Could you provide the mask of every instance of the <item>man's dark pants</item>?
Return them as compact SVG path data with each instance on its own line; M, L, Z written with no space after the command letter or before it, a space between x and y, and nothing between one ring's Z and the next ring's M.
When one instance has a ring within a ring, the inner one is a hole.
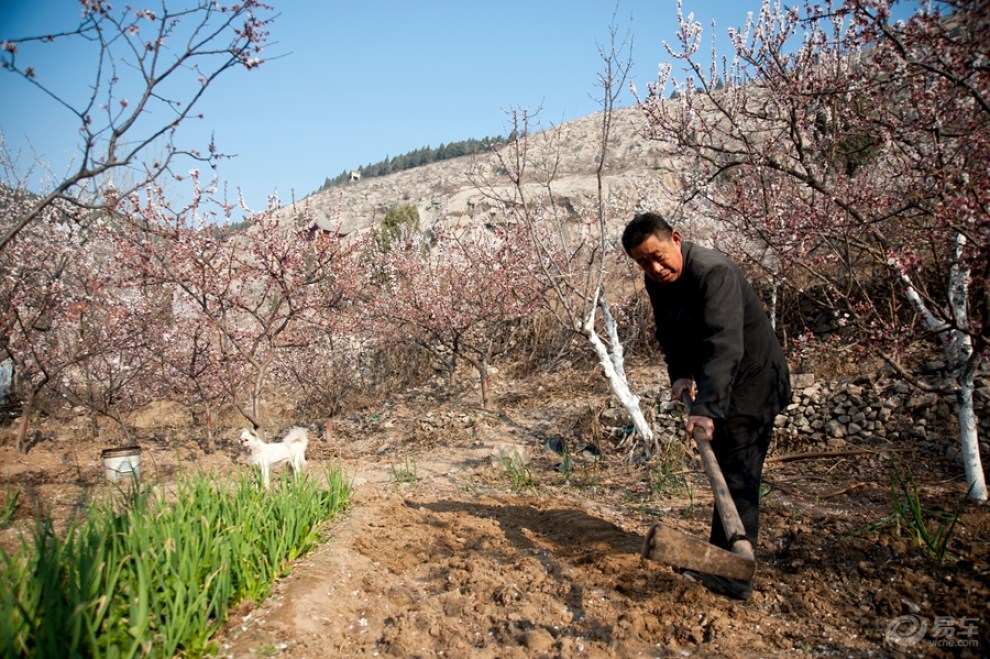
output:
M774 423L745 417L737 417L724 421L715 421L712 448L736 506L747 537L756 551L757 545L760 513L759 504L761 477L764 462L769 446ZM726 537L718 512L714 510L711 530L710 543L731 550L731 539Z

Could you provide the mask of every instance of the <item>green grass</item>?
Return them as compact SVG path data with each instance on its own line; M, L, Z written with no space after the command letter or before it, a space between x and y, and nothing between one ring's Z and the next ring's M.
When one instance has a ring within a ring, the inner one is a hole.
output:
M15 488L8 482L5 488L2 505L0 503L0 529L9 527L13 519L21 492L20 488Z
M891 479L891 512L879 520L853 533L853 537L870 532L879 532L888 527L898 536L905 534L925 549L926 553L938 563L943 562L948 555L948 544L952 537L966 503L969 493L965 494L951 513L927 508L922 505L920 493L913 472L909 469L904 473L894 464Z
M650 476L650 489L653 495L661 496L685 494L692 495L690 483L687 477L687 452L682 444L676 441L668 441L662 456L659 451L655 458L655 464Z
M84 520L57 536L49 519L38 520L30 537L21 536L21 551L11 555L0 549L0 655L10 657L149 657L202 656L211 650L209 639L221 627L230 607L245 599L259 601L268 595L275 579L287 572L290 562L315 546L320 541L319 526L347 507L351 489L339 469L330 469L324 479L301 477L269 491L258 488L249 475L229 484L201 474L179 480L175 493L166 495L162 488L133 486L104 503L93 504Z
M590 462L583 465L584 479L586 484L590 487L592 491L596 491L604 487L604 462L600 456L596 455Z
M415 459L405 456L403 464L392 465L391 470L392 476L397 484L408 484L414 488L418 486L418 480L417 467Z
M509 481L514 492L519 493L535 487L535 481L531 470L522 457L516 451L501 457L502 473Z

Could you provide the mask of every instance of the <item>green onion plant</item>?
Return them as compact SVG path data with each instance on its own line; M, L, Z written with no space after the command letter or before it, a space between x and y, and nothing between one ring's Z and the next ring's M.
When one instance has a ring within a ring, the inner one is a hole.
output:
M200 473L181 478L172 494L157 486L142 487L137 482L106 501L92 504L85 519L57 536L49 519L38 520L29 536L21 535L20 550L11 555L0 548L0 655L7 657L147 657L202 656L210 651L210 637L220 628L230 608L245 599L259 601L268 595L275 579L287 573L290 562L314 547L320 540L319 527L349 505L350 486L339 469L331 468L324 479L305 476L266 491L244 474L232 482L223 482Z

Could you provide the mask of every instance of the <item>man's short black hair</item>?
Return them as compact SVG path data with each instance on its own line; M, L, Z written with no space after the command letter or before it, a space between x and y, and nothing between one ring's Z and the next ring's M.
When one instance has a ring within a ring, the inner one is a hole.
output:
M622 244L628 256L632 250L651 236L656 236L661 239L669 239L673 232L673 228L658 212L643 212L635 216L628 224L624 230L622 237Z

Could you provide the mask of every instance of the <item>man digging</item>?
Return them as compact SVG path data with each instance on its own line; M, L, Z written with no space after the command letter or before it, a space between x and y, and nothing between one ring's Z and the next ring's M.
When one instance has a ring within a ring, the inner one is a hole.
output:
M625 228L622 238L624 250L644 270L646 287L656 322L656 336L666 361L674 399L683 401L685 393L692 400L687 419L687 431L710 443L754 553L757 546L759 519L759 493L763 464L769 445L775 416L790 402L791 392L786 359L760 300L738 267L723 255L684 240L658 213L639 213ZM748 599L752 593L752 582L686 570L681 572L699 581L712 592L737 599ZM709 543L729 551L738 537L728 537L717 510L713 514Z

